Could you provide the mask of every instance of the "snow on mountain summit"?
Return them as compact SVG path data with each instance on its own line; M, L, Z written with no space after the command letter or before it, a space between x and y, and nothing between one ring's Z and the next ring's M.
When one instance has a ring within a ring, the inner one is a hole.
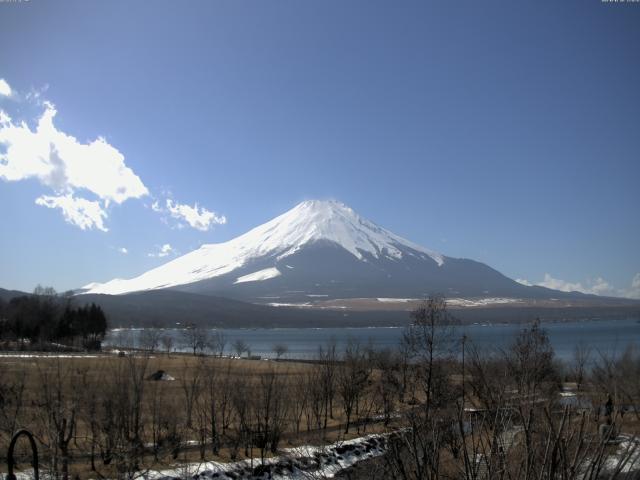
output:
M363 253L368 253L377 258L384 254L396 258L402 258L402 252L398 247L404 246L429 255L440 265L443 261L442 256L410 242L394 234L359 216L352 209L340 202L331 200L327 201L311 200L300 203L291 210L267 223L252 230L237 239L262 239L264 251L274 251L281 247L280 259L315 241L329 241L338 244L359 259L363 259Z
M340 202L334 201L309 200L301 203L287 212L227 242L215 244L206 244L198 249L132 279L126 280L118 279L102 284L89 284L83 293L120 294L138 291L167 288L192 283L227 274L259 258L270 257L280 260L316 242L331 242L338 245L360 260L366 260L367 255L379 258L401 259L407 250L427 255L441 267L444 262L443 256L406 240L356 214L352 209ZM246 275L238 279L239 282L260 281L275 277L280 274L277 269L271 268L253 275Z

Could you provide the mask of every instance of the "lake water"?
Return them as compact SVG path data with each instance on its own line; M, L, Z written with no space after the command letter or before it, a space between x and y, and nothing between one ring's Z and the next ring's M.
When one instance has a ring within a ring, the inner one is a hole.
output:
M344 347L350 338L358 340L362 343L369 343L379 349L396 347L401 339L404 329L400 327L373 327L371 328L320 328L316 329L296 328L268 329L222 329L227 340L226 353L232 354L232 342L240 338L249 345L252 355L259 355L263 357L274 357L273 348L274 344L285 344L289 350L284 357L302 359L315 357L319 345L325 345L334 338L339 348ZM640 345L640 321L634 318L619 320L590 320L569 322L543 323L541 327L548 331L550 340L557 356L562 359L571 359L576 345L583 344L591 348L593 353L619 354L630 344ZM505 348L524 325L490 324L483 325L475 324L456 327L455 335L459 337L465 334L471 343L482 349ZM142 329L117 329L109 332L105 341L105 345L137 346ZM179 351L189 351L182 343L181 329L166 329L161 333L174 337L174 348Z

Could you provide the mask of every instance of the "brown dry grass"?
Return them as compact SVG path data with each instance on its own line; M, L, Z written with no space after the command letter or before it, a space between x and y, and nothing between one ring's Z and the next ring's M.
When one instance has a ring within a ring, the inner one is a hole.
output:
M285 391L297 384L315 367L311 364L303 362L220 358L195 356L188 354L167 354L157 353L147 355L138 353L127 357L120 357L114 354L78 355L39 355L35 357L17 354L0 356L0 382L19 383L23 377L25 386L18 427L30 429L42 443L47 441L43 429L43 383L55 377L58 372L62 372L64 385L63 394L69 398L76 394L84 394L77 389L93 389L97 392L128 368L130 361L145 367L145 378L160 369L174 377L175 381L159 381L145 380L145 401L154 394L164 398L164 406L184 423L184 395L183 384L190 381L194 374L203 363L222 374L230 373L232 379L242 378L250 384L258 384L262 375L272 372L285 382ZM300 434L293 432L291 424L283 436L281 446L286 447L335 441L358 436L361 428L355 427L345 436L342 429L344 420L336 399L333 414L326 430L319 430L307 425L303 417ZM75 434L77 440L73 442L70 468L72 477L77 475L81 478L96 477L97 472L90 471L87 442L89 437L88 419L80 417ZM165 468L176 462L196 462L201 459L197 447L183 448L178 459L174 460L167 456L155 461L150 454L145 456L145 467L157 469ZM206 461L231 461L229 449L223 447L215 458L208 448ZM104 466L97 458L99 475L115 477L113 467ZM8 436L5 431L0 437L0 457L4 458L8 445ZM366 425L366 433L382 432L382 425ZM26 462L23 446L18 449L16 459ZM149 422L149 409L145 406L143 413L143 426ZM255 449L249 454L258 457L260 453ZM194 432L185 432L194 439ZM41 459L46 462L46 456L41 453Z

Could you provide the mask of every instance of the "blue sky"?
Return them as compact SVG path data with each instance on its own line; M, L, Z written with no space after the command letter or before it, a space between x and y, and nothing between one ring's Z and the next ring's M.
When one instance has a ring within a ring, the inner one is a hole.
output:
M515 278L611 294L640 294L640 134L640 3L612 4L596 1L537 2L213 1L33 1L0 2L0 119L0 156L0 202L3 214L0 241L0 287L30 290L39 282L62 290L112 278L133 276L202 244L227 240L309 198L338 198L364 216L401 235L447 255L480 260ZM27 165L29 155L50 155L50 165ZM62 157L62 170L48 171Z

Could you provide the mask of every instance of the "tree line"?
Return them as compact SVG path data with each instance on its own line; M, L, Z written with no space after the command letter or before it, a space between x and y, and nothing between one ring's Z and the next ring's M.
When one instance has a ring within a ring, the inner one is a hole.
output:
M57 349L67 347L75 347L92 350L99 350L108 327L106 315L100 306L94 304L75 306L71 294L59 295L54 289L37 286L32 295L26 295L15 297L6 302L0 300L0 338L6 349L10 346L25 349Z

